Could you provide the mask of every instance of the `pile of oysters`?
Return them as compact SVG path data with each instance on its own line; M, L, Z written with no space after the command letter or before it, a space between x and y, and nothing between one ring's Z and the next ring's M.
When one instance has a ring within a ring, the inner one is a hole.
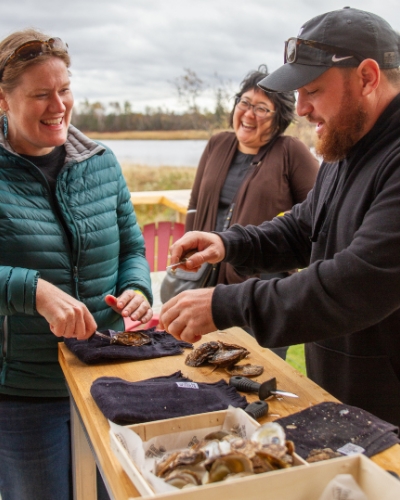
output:
M278 423L270 422L258 428L248 440L236 435L221 431L209 434L201 441L187 449L171 452L163 456L155 465L154 474L169 484L181 489L256 474L293 466L294 443L286 440L284 430Z
M255 377L261 375L263 371L263 366L255 365L248 364L240 365L236 364L241 360L247 357L250 353L247 349L239 345L233 344L229 344L219 341L211 341L202 344L186 356L185 364L189 366L197 367L208 364L223 368L232 376L240 375L250 377Z

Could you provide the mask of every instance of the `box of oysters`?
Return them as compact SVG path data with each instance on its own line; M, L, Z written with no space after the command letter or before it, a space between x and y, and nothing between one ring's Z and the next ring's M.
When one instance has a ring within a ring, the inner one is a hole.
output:
M229 407L228 410L207 413L128 426L120 426L110 421L110 432L111 446L119 461L138 491L143 497L164 498L189 498L188 494L194 494L194 498L204 498L204 494L213 494L212 498L242 498L248 497L246 488L238 497L235 490L243 481L248 485L277 476L285 483L285 475L293 469L304 469L312 467L295 453L293 443L286 440L283 428L273 422L261 425L240 408ZM226 488L233 492L227 497Z

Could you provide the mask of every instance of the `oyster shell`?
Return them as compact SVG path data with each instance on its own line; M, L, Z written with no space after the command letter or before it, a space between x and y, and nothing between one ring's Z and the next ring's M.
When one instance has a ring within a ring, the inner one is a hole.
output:
M219 348L212 356L208 358L208 363L222 367L225 367L233 365L250 354L248 350L241 346L233 344L228 344L218 341Z
M205 466L208 471L208 483L218 482L224 480L228 475L244 473L252 473L253 469L252 462L247 456L242 453L237 452L233 452L219 457L211 461L206 462Z
M229 375L233 376L237 376L256 377L262 374L264 370L263 366L259 365L252 365L249 363L241 365L230 365L224 369Z
M281 445L273 444L263 448L255 453L255 454L260 460L268 465L267 470L273 470L285 468L292 466L293 462L292 456L287 453L289 451L285 445Z
M273 422L268 422L257 429L252 435L250 439L255 442L259 443L264 447L271 444L278 444L284 446L286 441L286 436L283 428L280 424Z
M197 473L191 470L185 469L179 469L171 472L164 479L165 482L180 489L191 486L197 486L202 484L202 477Z
M329 459L337 457L344 456L340 453L335 451L330 448L325 448L321 449L315 449L311 450L308 456L305 460L307 461L305 462L311 463Z
M164 456L160 462L156 463L155 470L155 474L159 477L163 477L167 476L171 472L179 467L186 466L195 465L206 459L206 455L204 451L200 449L198 450L189 449L187 450L173 452Z
M146 334L140 331L127 331L121 332L113 336L113 342L121 345L132 346L140 346L146 344L151 343L151 338Z
M218 342L213 341L202 344L187 355L185 362L186 365L194 367L198 367L207 362L207 359L215 353L219 348Z

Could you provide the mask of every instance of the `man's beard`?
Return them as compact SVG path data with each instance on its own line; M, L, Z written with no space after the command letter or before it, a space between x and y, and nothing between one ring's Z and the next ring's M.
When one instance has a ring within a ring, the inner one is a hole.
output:
M322 135L318 140L316 144L316 153L320 156L327 162L331 162L338 161L346 157L351 148L355 145L362 136L367 117L367 113L362 107L360 103L355 103L351 96L347 92L343 97L339 111L333 119L329 123L325 123L325 129Z

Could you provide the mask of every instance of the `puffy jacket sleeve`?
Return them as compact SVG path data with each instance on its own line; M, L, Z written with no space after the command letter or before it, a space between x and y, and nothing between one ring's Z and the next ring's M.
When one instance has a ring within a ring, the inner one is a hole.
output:
M153 301L149 266L145 257L145 247L143 235L138 224L130 197L130 193L126 185L125 178L121 175L119 181L119 194L117 214L120 233L120 258L118 282L118 294L122 293L125 289L139 289L145 294L151 304Z
M36 313L36 287L39 274L37 271L18 267L0 266L0 271L0 314L4 315L23 314L32 315Z

